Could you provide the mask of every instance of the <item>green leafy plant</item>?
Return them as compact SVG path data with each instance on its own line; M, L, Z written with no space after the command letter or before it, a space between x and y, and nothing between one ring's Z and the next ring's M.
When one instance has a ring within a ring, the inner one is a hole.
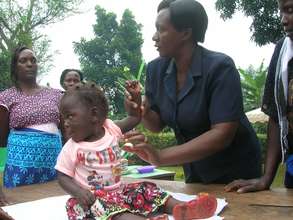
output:
M238 69L240 74L241 79L242 93L243 91L244 108L245 112L258 108L261 106L262 99L265 82L267 70L268 69L264 67L263 61L260 66L256 69L255 70L253 66L251 66L246 70L240 68Z
M263 122L256 122L252 124L253 128L255 131L261 147L261 159L263 163L265 160L266 151L267 137L267 122L261 123Z
M140 65L139 69L136 75L132 73L128 67L126 66L125 66L121 75L116 82L116 84L118 88L119 94L120 92L123 96L124 95L125 87L125 81L128 80L135 80L140 82L142 90L142 94L144 94L145 89L144 88L145 78L145 74L143 71L145 66L145 62L143 59Z
M241 78L241 83L243 95L244 108L245 112L261 107L262 99L265 83L266 78L267 68L265 68L263 63L263 61L257 69L256 69L251 66L246 70L239 68L239 70ZM262 161L264 161L264 156L266 153L266 131L267 123L263 123L257 122L252 124L253 127L256 132L259 141L261 145L262 157Z

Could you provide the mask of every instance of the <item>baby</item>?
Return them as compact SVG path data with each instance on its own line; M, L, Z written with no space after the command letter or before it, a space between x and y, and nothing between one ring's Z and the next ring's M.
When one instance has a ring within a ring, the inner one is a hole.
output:
M102 90L92 83L88 83L78 85L72 90L65 93L61 100L60 107L60 111L64 120L64 124L71 138L65 144L59 156L55 167L58 172L58 179L62 188L72 196L67 202L66 207L69 220L90 219L96 219L94 218L119 220L120 219L137 220L149 218L154 219L158 212L172 214L173 208L175 213L176 219L190 219L196 217L205 217L212 216L216 210L211 210L208 214L201 211L210 202L216 202L215 198L211 196L206 196L204 200L195 200L200 202L186 203L182 202L175 199L155 184L149 181L130 183L126 184L121 181L122 168L120 163L121 159L121 153L119 145L119 140L124 132L128 131L136 126L141 120L139 112L128 112L129 116L120 121L114 122L107 118L108 112L108 104L105 96ZM131 94L132 97L136 97L136 101L139 107L141 102L139 94ZM127 85L128 92L134 93L139 90L133 90ZM192 211L197 210L196 216Z

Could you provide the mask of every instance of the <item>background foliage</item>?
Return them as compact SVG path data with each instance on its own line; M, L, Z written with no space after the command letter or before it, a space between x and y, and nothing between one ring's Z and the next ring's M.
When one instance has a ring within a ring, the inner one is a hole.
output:
M220 12L223 19L230 19L237 10L243 12L245 16L252 18L252 23L250 27L252 34L252 40L256 42L260 46L264 45L268 43L276 43L283 35L282 31L282 27L280 23L280 19L278 11L278 4L276 0L216 0L216 9Z
M238 69L240 74L241 80L242 91L243 95L244 109L245 112L261 107L263 93L265 84L267 69L262 62L258 68L255 68L252 66L245 70L241 68Z
M146 64L144 60L143 60L140 65L140 67L138 72L136 75L129 71L131 70L127 67L124 68L122 74L117 78L116 85L118 86L118 90L120 93L120 94L124 96L125 90L125 84L126 80L134 80L139 82L141 87L141 94L144 95L145 91L145 85L144 87L146 76L145 68Z
M28 0L24 1L14 0L0 0L0 68L1 72L0 79L0 90L10 86L9 67L11 51L18 45L26 45L34 50L39 61L39 75L47 71L51 66L52 54L47 53L50 46L50 41L46 35L42 34L40 30L47 25L54 23L63 19L72 14L77 13L77 8L82 0Z
M95 37L89 41L83 38L78 42L74 42L74 48L79 57L81 68L84 73L87 80L94 81L102 87L107 95L109 100L112 114L117 114L119 115L124 113L123 101L124 95L119 92L119 88L116 84L118 78L124 76L125 68L127 68L131 74L136 74L139 70L142 58L141 49L143 43L141 31L141 25L135 22L133 15L130 10L126 9L119 24L116 20L116 15L113 13L107 13L104 9L99 6L96 6L96 24L93 25L93 29Z
M79 56L82 69L87 79L95 81L104 88L111 101L112 113L119 119L124 115L123 100L123 91L122 87L124 79L138 79L143 86L145 77L145 66L142 57L141 50L142 42L141 25L135 21L131 11L125 10L119 24L116 20L116 14L108 13L97 5L96 10L96 24L93 25L94 39L88 41L84 38L74 44L75 51ZM0 0L0 90L10 86L9 68L10 52L17 44L24 44L34 49L41 65L40 73L44 73L50 68L52 55L48 53L50 46L50 40L40 31L47 25L60 21L73 14L78 13L77 8L83 0ZM260 46L271 42L275 43L283 34L276 0L216 0L216 7L223 19L230 19L236 11L241 11L247 16L252 18L252 23L250 29L252 33L252 39ZM244 109L248 111L260 107L266 71L262 63L258 69L251 67L245 70L240 68L241 80L243 91ZM138 129L145 133L151 143L159 149L175 145L176 141L173 132L168 128L159 134L151 133L139 125ZM253 125L262 144L263 156L265 153L266 131L266 124L255 123ZM133 155L132 160L136 163L144 163ZM183 178L182 171L176 168L176 172L180 172L180 178Z

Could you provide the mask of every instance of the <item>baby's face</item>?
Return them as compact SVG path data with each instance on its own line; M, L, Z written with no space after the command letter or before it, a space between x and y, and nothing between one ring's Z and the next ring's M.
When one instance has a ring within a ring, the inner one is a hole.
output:
M75 97L73 96L67 96L62 99L62 100L60 108L60 112L62 116L63 122L64 120L64 125L66 132L70 138L71 137L75 142L87 141L91 141L91 137L92 137L95 129L94 128L95 124L93 122L93 116L88 108Z

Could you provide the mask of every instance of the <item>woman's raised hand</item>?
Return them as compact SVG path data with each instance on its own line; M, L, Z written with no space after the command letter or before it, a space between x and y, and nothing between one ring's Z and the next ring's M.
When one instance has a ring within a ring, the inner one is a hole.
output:
M140 82L132 80L127 80L125 83L125 89L126 89L125 93L125 97L124 101L125 109L128 113L129 115L133 116L137 116L141 117L141 107L142 103L141 90Z

